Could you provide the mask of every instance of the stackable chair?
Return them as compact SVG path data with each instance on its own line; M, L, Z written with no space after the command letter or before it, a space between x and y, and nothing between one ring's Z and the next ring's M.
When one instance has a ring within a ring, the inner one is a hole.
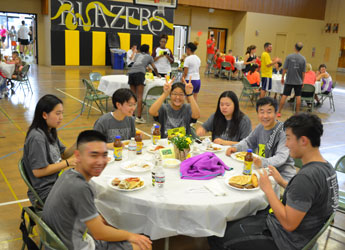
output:
M107 112L107 107L109 96L102 94L96 90L96 89L90 81L85 79L82 79L82 81L86 89L85 95L84 98L82 105L81 111L80 115L81 114L83 113L85 104L87 105L85 106L89 106L88 117L89 117L92 106L92 103L95 102L97 106L100 110L103 115L104 111ZM104 99L106 102L106 106L105 109L102 103L102 102Z
M18 84L16 88L21 88L25 94L25 90L27 90L33 93L31 85L29 80L28 73L30 68L30 64L25 64L23 67L21 72L22 76L20 79L10 79L10 83L11 82L19 83Z
M305 97L301 96L301 103L302 105L302 101L306 101L309 105L310 102L311 106L311 112L313 112L314 108L315 89L315 86L310 84L304 84L302 88L302 93L313 93L312 97ZM296 99L295 97L294 104L294 112L296 109Z
M333 96L333 89L336 87L337 83L338 82L334 82L332 85L331 91L327 94L321 93L317 95L320 97L320 101L322 105L327 98L329 99L330 107L333 111L334 112L335 112L335 108Z
M224 76L222 75L226 76L227 74L227 79L230 80L231 74L232 73L231 66L232 68L231 63L227 62L222 62L221 64L220 77ZM231 68L229 70L225 69L227 68Z
M148 90L148 91L145 97L144 98L143 102L143 106L146 106L146 118L148 122L149 117L149 113L148 111L149 109L152 105L162 94L164 90L163 91L163 86L155 86Z
M243 98L243 97L247 97L246 106L249 99L254 107L256 102L256 101L258 97L260 94L260 92L256 90L259 90L259 87L252 87L249 82L247 78L245 77L243 77L242 80L243 88L239 99L240 103L241 101Z

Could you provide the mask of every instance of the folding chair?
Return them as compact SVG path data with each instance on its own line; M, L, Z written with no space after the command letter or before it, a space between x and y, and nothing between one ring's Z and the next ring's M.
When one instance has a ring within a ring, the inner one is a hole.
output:
M240 103L243 97L248 97L246 104L247 106L248 99L250 100L254 107L256 102L256 101L259 95L260 95L259 88L260 87L252 87L246 77L243 77L242 80L243 88L239 99Z
M86 88L85 96L83 102L80 115L81 114L83 114L85 104L87 100L87 102L86 106L89 106L88 117L89 117L92 106L92 102L95 102L97 106L100 110L103 115L103 110L107 111L107 103L109 96L106 96L108 95L98 93L97 91L90 81L85 79L82 79L82 81ZM106 102L106 106L104 109L103 103L102 105L102 100L105 100Z
M221 65L220 76L221 78L223 74L225 77L226 72L227 74L227 79L230 80L230 77L232 72L231 67L231 63L227 62L222 62ZM227 68L231 68L229 70L225 69Z
M40 248L41 250L43 245L46 250L46 246L48 249L63 250L68 250L68 249L55 233L51 230L45 222L33 211L28 207L24 207L23 209L28 215L30 219L32 219L37 226L38 234L40 238Z
M310 84L304 84L302 89L302 93L312 93L312 96L310 97L305 97L301 96L301 104L302 102L302 101L306 101L309 105L310 102L311 108L311 112L313 112L314 108L315 89L315 86ZM294 104L294 112L296 109L296 99L295 97Z
M337 83L338 82L333 82L331 90L328 94L321 93L317 95L320 97L320 101L322 105L327 98L329 99L330 106L331 110L332 108L334 113L335 112L335 108L333 96L333 89L336 87Z
M22 76L20 78L16 79L9 79L10 83L11 82L13 81L18 82L18 87L17 85L16 90L19 86L23 91L25 94L25 89L29 90L32 94L33 93L29 79L28 74L28 72L30 68L30 64L25 64L22 69L21 74Z
M342 213L345 214L345 192L341 190L339 190L339 197L338 210L336 210ZM336 162L335 166L335 170L342 173L345 173L345 155L344 155ZM338 228L338 229L343 230L343 229Z
M89 78L91 82L94 86L97 89L99 82L102 76L99 72L92 72L90 73L89 74ZM98 90L97 91L99 93L103 93ZM97 84L94 83L98 82L97 83Z
M163 86L155 86L148 90L148 91L145 97L144 98L143 102L143 106L146 106L147 121L148 121L149 115L148 109L149 111L149 109L156 100L162 95L163 91Z

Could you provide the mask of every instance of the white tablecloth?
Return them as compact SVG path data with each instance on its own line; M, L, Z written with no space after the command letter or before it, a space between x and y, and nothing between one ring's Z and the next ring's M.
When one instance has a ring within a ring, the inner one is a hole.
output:
M103 92L108 96L112 96L115 91L121 88L130 88L130 87L128 83L128 76L126 75L108 75L101 77L98 89L99 90ZM155 78L154 80L146 80L145 83L146 85L144 89L143 98L145 98L147 94L150 89L156 86L163 86L165 82L164 78L159 79Z
M7 78L11 78L15 69L15 64L8 64L4 62L0 62L0 70Z
M235 62L235 65L234 65L236 69L240 70L240 71L245 68L245 66L244 61L239 61Z
M280 93L282 94L284 89L284 85L282 84L281 83L281 79L282 75L274 74L272 76L272 89L268 92ZM317 81L314 86L315 86L315 93L317 94L321 93L321 81Z
M164 197L160 197L156 195L156 191L151 184L151 172L136 174L144 179L146 185L143 189L131 192L117 191L109 187L107 183L115 177L121 175L134 175L119 168L119 162L113 162L108 165L100 176L92 178L90 182L94 187L96 191L96 206L109 223L116 227L137 233L143 233L150 236L152 240L178 235L187 235L193 237L202 237L214 235L223 236L226 228L226 222L234 220L254 214L259 210L266 208L268 204L267 200L264 194L261 190L247 191L238 191L226 186L224 181L231 175L241 174L243 169L243 164L225 155L225 151L216 154L229 166L235 169L226 172L225 177L218 177L212 180L190 180L180 179L180 175L179 168L171 169L164 168L166 179L164 189ZM216 182L225 193L225 196L215 196L204 188L203 185L209 182ZM144 154L138 157L143 159L152 160L152 154L147 153L144 147ZM278 185L276 185L276 194L278 191ZM126 156L127 149L123 152Z

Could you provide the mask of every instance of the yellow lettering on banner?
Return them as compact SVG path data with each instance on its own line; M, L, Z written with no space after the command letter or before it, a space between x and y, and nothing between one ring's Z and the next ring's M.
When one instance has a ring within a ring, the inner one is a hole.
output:
M65 30L65 65L79 65L80 63L80 59L79 52L80 54L79 43L79 31L75 30Z
M168 35L168 40L166 46L166 47L172 51L173 54L174 52L173 50L174 46L174 36L172 35Z
M120 38L120 48L126 51L128 51L130 48L130 33L118 33L118 34Z
M153 35L149 34L142 34L141 37L141 45L145 44L149 45L150 49L149 51L151 55L152 53L153 37Z
M106 51L106 32L94 31L92 33L92 65L100 65L104 66L105 65L106 57L105 59Z

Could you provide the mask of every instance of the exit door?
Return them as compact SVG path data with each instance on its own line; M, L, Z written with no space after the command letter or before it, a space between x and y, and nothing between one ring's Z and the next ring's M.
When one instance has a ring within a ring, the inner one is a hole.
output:
M341 40L340 46L340 50L338 62L338 71L340 71L344 72L345 70L345 38L340 38Z
M276 34L276 42L274 48L273 47L274 54L271 56L272 58L277 57L283 60L284 62L286 55L286 41L287 35L285 34Z
M227 29L213 28L209 28L208 31L208 36L209 38L211 33L215 35L214 36L216 42L215 49L219 50L222 53L226 53L226 47L227 33Z

